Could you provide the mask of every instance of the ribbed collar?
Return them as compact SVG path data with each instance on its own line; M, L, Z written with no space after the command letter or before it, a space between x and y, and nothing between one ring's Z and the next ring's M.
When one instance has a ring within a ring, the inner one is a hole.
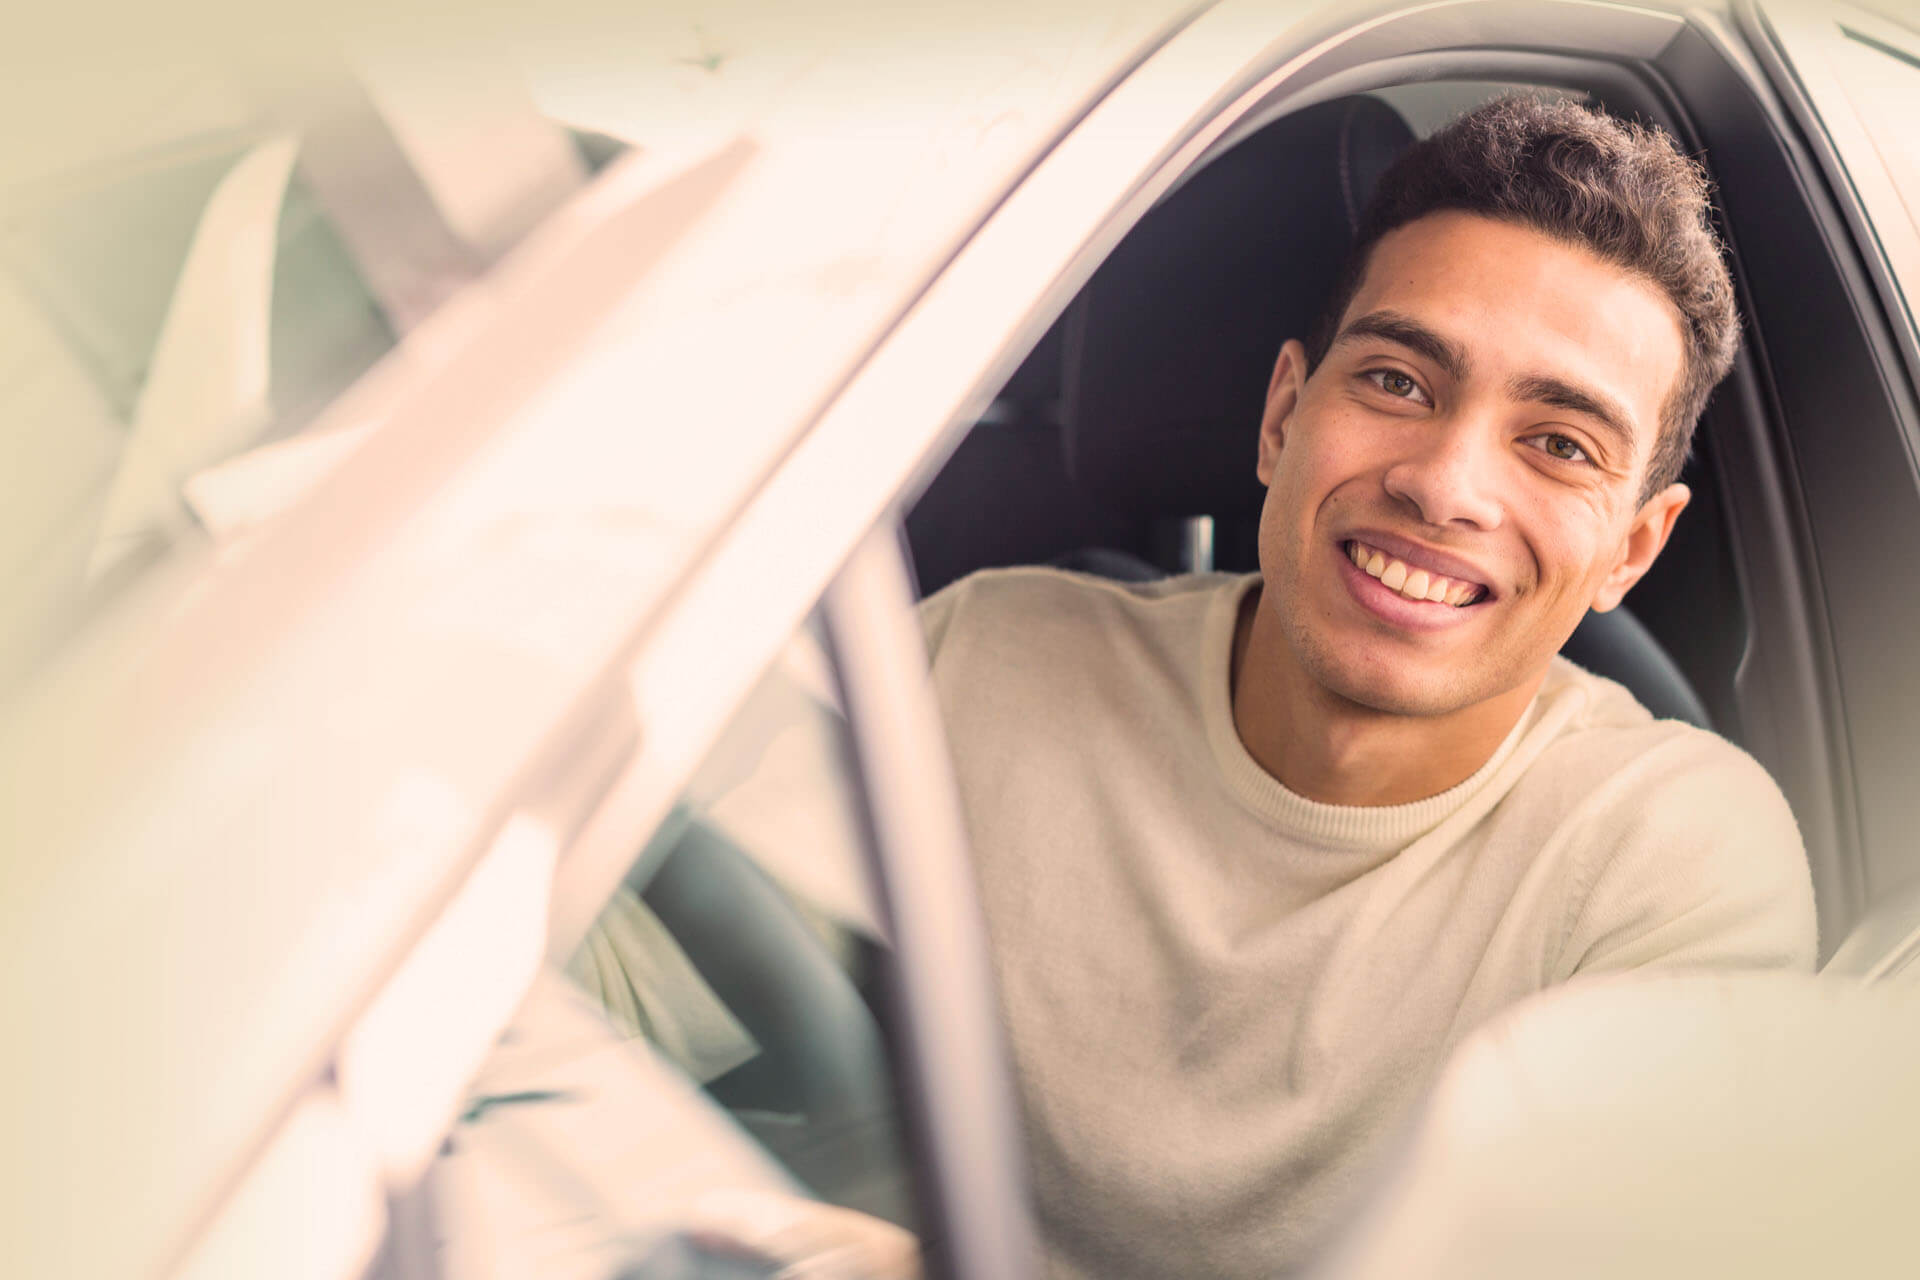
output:
M1217 763L1233 792L1257 815L1283 833L1308 844L1343 851L1385 852L1403 847L1429 831L1471 799L1507 759L1535 719L1539 705L1538 696L1488 760L1468 778L1448 790L1419 801L1393 806L1348 806L1316 802L1293 792L1265 771L1248 753L1233 723L1231 700L1231 661L1237 619L1244 598L1261 580L1255 573L1223 583L1210 602L1203 631L1200 698L1208 739Z

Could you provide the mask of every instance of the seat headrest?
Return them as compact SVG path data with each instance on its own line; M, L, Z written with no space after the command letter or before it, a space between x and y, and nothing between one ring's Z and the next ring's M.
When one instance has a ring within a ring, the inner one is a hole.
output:
M1210 163L1148 213L1093 277L1068 314L1062 407L1067 465L1077 485L1098 503L1152 518L1257 513L1264 494L1253 473L1257 430L1275 357L1286 338L1305 338L1337 281L1364 205L1380 175L1415 135L1396 111L1377 99L1352 96L1305 109L1264 128Z

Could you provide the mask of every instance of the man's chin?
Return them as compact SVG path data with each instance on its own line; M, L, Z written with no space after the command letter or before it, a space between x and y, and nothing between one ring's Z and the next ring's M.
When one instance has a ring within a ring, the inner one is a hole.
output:
M1436 717L1459 711L1477 700L1452 669L1432 670L1432 664L1398 664L1382 661L1368 662L1321 660L1306 656L1306 670L1326 692L1343 703L1382 714L1409 717Z
M1426 687L1384 686L1376 682L1323 681L1322 686L1332 696L1354 707L1386 715L1424 718L1441 716L1461 709L1464 703L1446 691Z

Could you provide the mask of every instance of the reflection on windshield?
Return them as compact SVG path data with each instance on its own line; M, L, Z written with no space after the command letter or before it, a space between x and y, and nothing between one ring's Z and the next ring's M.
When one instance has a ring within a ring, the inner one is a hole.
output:
M179 551L228 541L282 508L354 447L368 427L327 413L344 391L443 302L489 268L616 152L605 139L574 133L538 113L524 87L503 71L424 81L393 69L362 71L360 80L303 91L298 104L227 96L223 114L192 113L186 136L157 138L129 128L130 152L86 157L0 188L1 413L12 498L0 513L0 690L9 689L104 603Z

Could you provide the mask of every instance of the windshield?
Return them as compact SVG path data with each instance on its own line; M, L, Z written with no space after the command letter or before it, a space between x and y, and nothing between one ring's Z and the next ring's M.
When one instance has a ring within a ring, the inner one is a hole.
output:
M459 83L358 65L352 75L286 92L183 76L125 90L123 99L146 105L149 118L100 139L75 129L69 151L44 146L0 187L0 321L8 375L0 383L12 498L0 521L0 689L10 688L106 602L184 548L219 546L278 512L349 452L370 426L340 404L344 392L450 298L482 276L532 228L576 194L623 145L548 116L512 71L463 66Z

